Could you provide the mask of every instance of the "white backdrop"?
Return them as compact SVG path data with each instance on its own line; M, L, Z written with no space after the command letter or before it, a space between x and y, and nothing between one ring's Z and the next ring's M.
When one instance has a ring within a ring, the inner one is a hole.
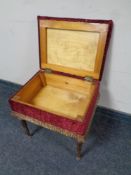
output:
M114 28L109 50L106 62L103 79L101 85L101 92L100 105L110 108L129 113L131 113L131 43L131 0L64 0L0 0L0 79L2 79L18 83L23 84L39 69L38 52L37 20L35 16L40 15L62 17L90 18L99 19L112 19L114 22Z

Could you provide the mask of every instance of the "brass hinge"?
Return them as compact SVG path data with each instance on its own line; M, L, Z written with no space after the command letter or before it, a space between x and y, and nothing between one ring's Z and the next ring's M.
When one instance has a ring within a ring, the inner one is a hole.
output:
M83 78L85 79L84 80L91 82L93 82L94 79L91 77L87 76Z
M45 68L44 71L46 73L52 73L52 70L48 68Z

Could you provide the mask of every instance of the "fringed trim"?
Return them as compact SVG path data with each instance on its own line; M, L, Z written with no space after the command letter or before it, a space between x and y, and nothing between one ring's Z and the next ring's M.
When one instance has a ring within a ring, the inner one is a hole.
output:
M29 116L26 116L22 114L18 113L14 111L12 111L11 114L20 120L22 119L33 123L35 124L51 130L59 133L69 137L75 138L78 142L83 142L84 144L85 140L85 135L83 136L76 134L65 129L60 128L45 122L42 122Z

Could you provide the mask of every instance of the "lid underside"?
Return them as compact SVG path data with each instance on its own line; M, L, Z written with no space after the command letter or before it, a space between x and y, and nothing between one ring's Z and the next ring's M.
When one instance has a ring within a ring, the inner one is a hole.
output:
M99 79L103 58L106 41L108 30L108 24L92 23L82 22L62 21L41 19L40 17L39 22L39 33L40 55L40 65L42 69L47 68L57 71L85 77L86 76L90 76L95 79Z

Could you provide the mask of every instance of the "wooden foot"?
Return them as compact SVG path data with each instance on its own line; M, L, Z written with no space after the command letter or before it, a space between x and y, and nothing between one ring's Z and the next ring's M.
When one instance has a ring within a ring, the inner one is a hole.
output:
M21 120L21 124L24 130L26 135L31 136L30 132L29 131L27 124L25 120Z
M81 142L77 142L77 155L76 159L79 160L81 159L81 152L83 143Z

